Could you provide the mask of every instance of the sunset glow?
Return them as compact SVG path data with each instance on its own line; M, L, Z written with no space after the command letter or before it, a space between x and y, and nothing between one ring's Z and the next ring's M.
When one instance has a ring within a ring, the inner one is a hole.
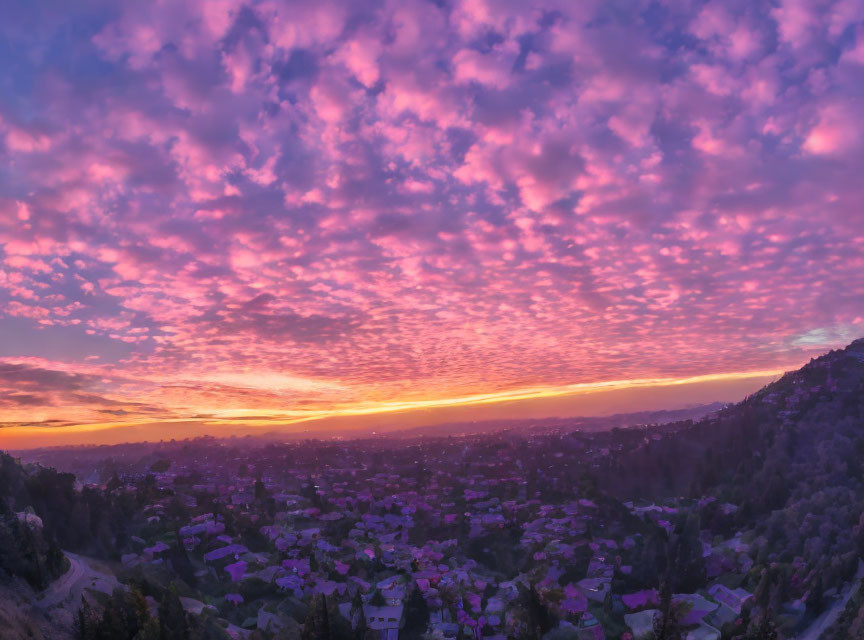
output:
M683 407L694 384L726 401L723 383L752 381L752 388L864 333L864 226L861 213L864 148L864 9L856 2L638 2L625 9L609 2L356 2L199 2L119 3L85 0L59 10L19 2L3 11L0 107L0 445L50 444L50 433L82 434L183 423L183 434L230 433L233 426L270 428L381 414L467 408L531 401L534 414L554 398L680 385ZM622 392L617 412L643 406Z

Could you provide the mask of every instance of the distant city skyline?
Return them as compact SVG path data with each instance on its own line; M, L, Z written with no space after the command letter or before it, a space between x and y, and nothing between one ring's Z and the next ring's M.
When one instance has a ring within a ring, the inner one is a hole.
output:
M597 1L242 2L231 0L127 4L86 0L72 5L38 2L7 7L0 32L0 303L0 448L237 433L309 425L430 424L451 419L605 414L740 398L809 358L864 335L864 188L864 5L858 2L641 2L626 6Z

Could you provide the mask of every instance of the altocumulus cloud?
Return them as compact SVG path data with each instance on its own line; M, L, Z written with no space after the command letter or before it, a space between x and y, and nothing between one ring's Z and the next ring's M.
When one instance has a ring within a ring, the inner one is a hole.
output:
M0 370L4 406L75 405L105 412L157 406L169 413L197 412L216 401L242 411L355 394L370 399L459 395L536 385L770 368L802 359L818 348L812 338L859 332L864 314L862 194L864 50L864 4L842 0L632 2L626 8L600 1L241 2L233 0L118 4L86 0L70 4L18 3L4 12L0 124L0 310L37 336L48 327L77 327L98 338L89 360L12 364ZM124 344L123 358L101 365L99 344ZM272 372L312 383L272 388Z

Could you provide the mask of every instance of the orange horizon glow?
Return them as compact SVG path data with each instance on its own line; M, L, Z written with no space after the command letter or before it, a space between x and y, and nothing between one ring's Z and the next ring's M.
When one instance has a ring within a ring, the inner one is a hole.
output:
M267 427L283 427L340 418L348 418L444 409L477 407L499 404L606 393L610 392L718 383L775 378L788 369L772 369L740 372L729 372L681 377L657 377L555 385L538 386L444 398L400 401L360 402L327 408L304 410L270 410L267 415L248 417L250 410L234 409L214 412L206 417L195 416L158 420L159 425L184 425L197 424L209 427L253 427L255 431ZM87 422L58 427L40 426L11 426L0 430L0 449L4 439L17 440L19 446L30 437L39 439L47 436L80 435L94 435L94 441L100 440L95 434L106 431L151 425L153 420L137 419L100 422Z

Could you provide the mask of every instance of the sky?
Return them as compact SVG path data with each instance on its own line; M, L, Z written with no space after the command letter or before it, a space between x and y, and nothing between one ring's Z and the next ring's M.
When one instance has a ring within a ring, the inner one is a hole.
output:
M864 2L857 0L591 1L469 0L262 2L194 0L141 3L39 1L6 5L0 29L0 338L0 445L152 437L306 422L471 407L479 417L511 413L523 401L538 415L643 409L633 389L677 389L675 404L735 399L815 355L864 335ZM553 399L605 397L598 405Z

